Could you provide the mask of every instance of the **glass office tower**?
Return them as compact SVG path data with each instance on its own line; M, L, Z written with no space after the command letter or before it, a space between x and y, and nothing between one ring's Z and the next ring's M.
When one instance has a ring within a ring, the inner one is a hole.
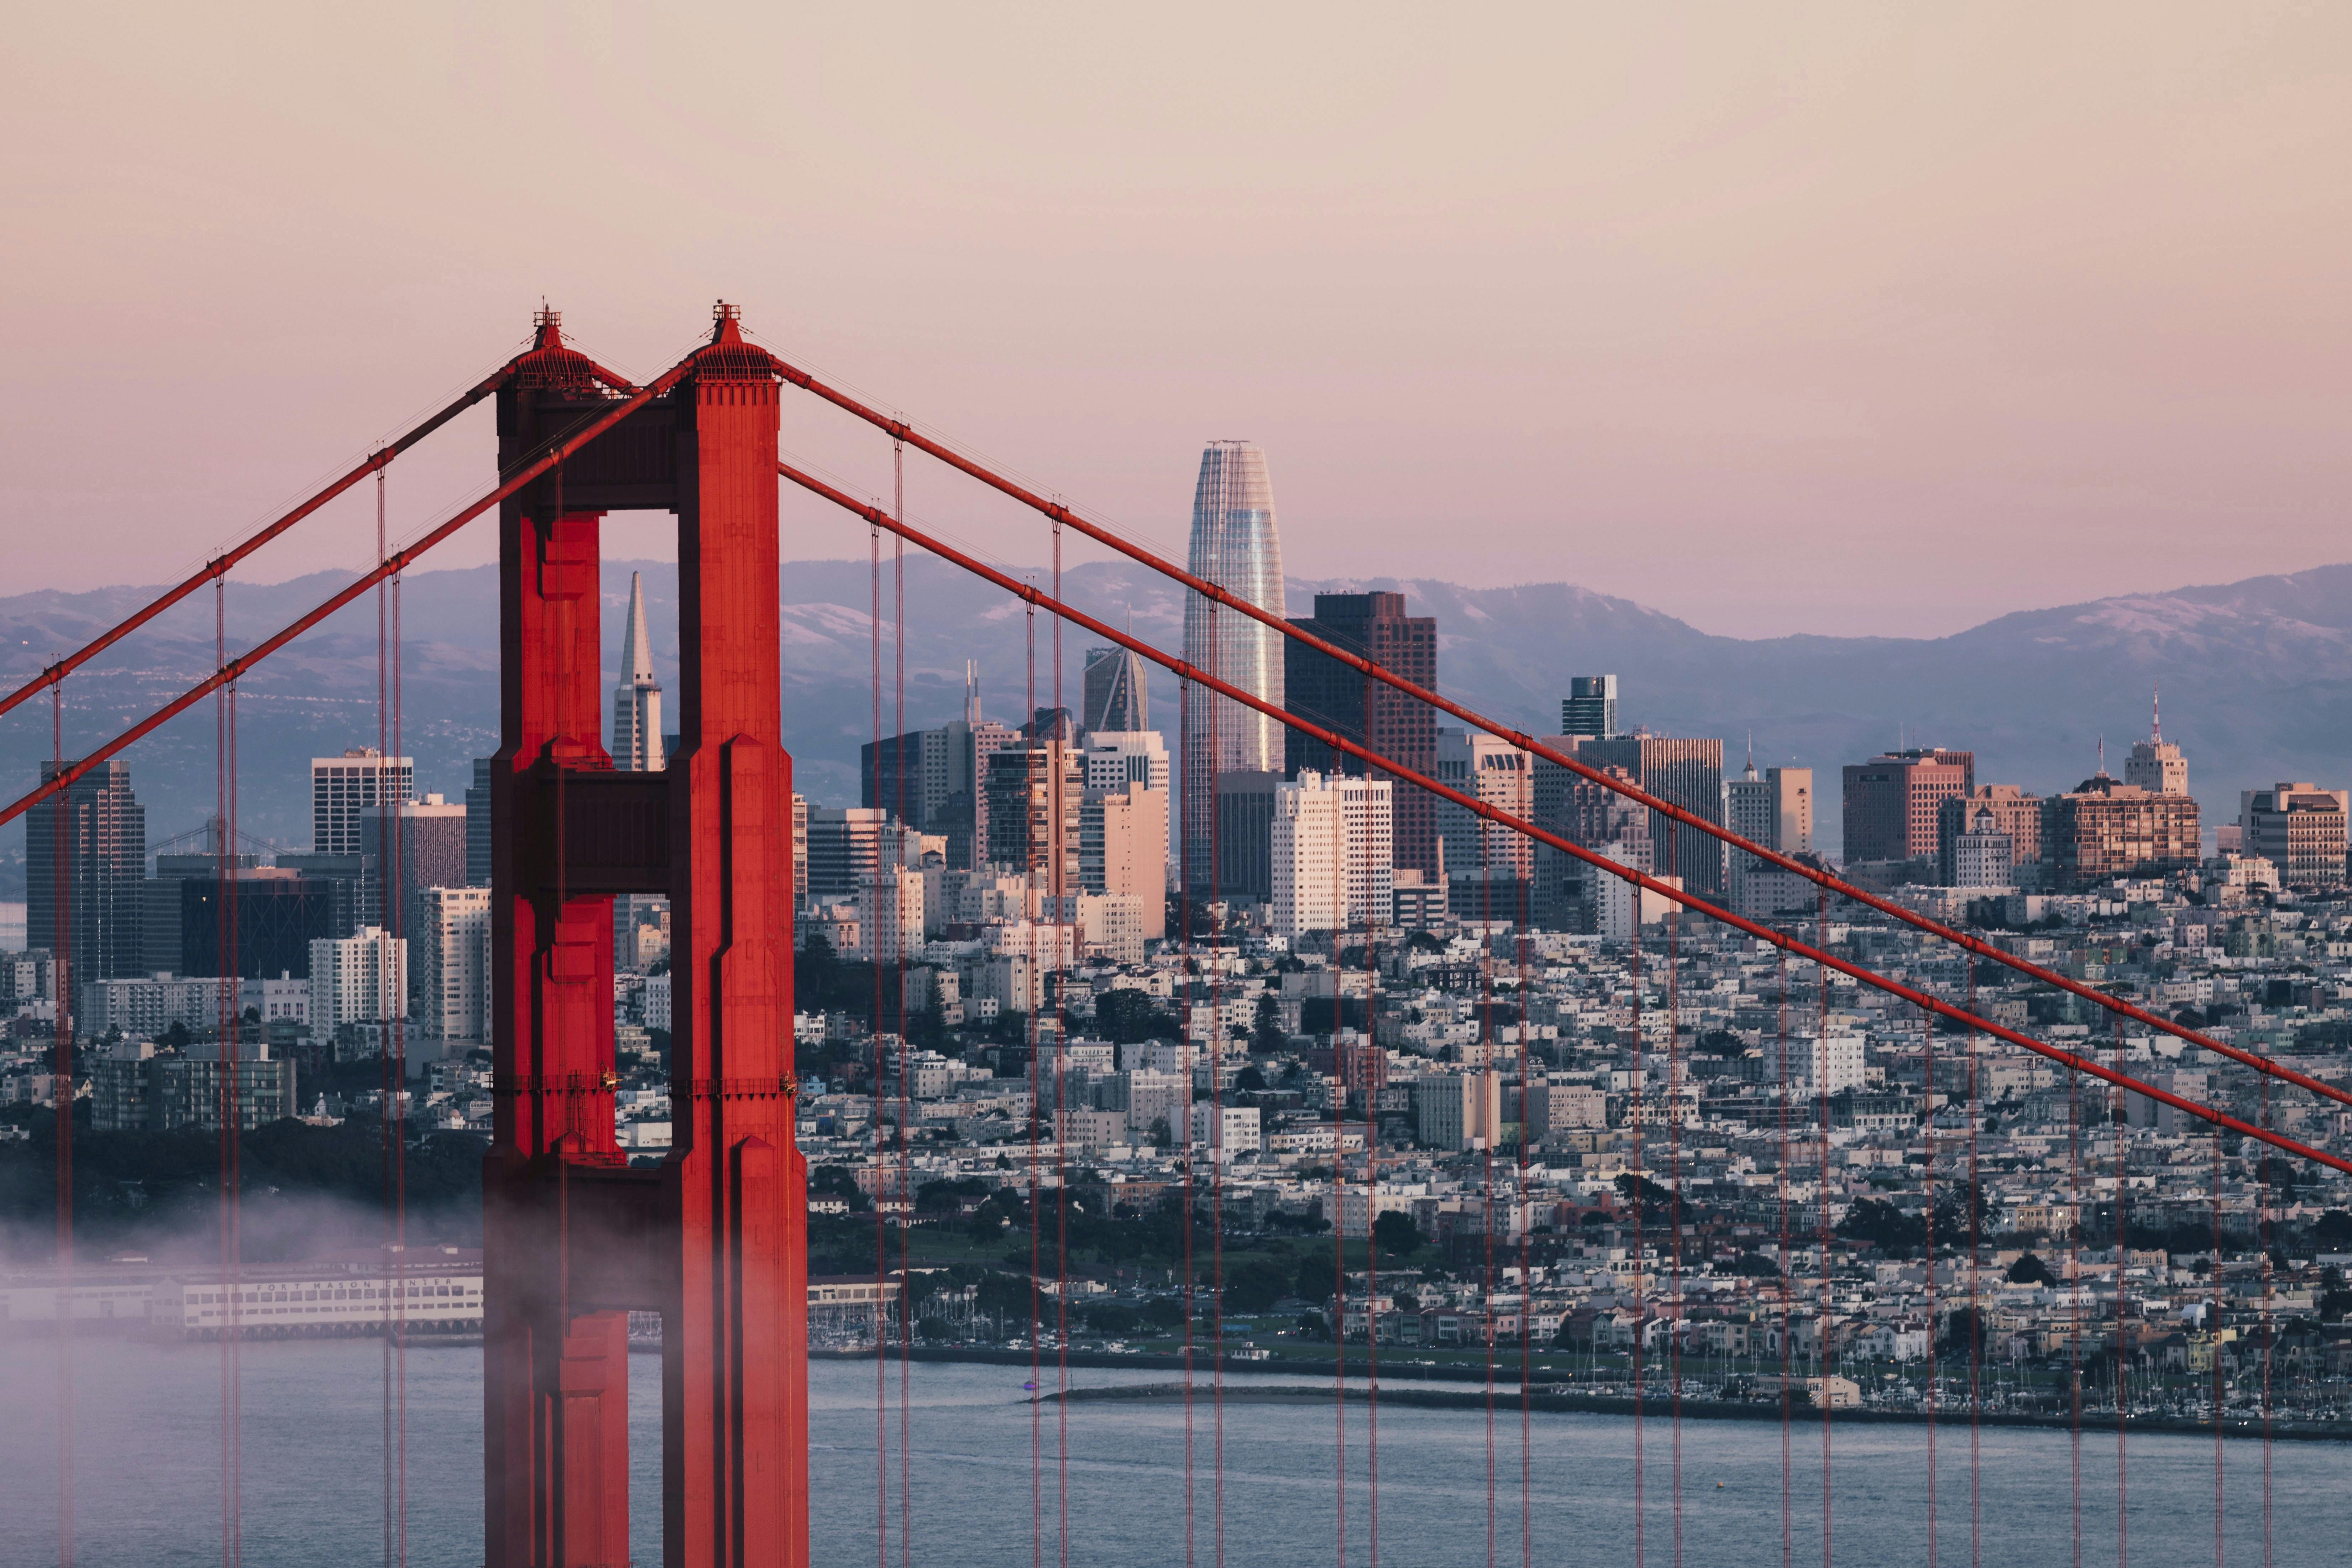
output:
M1204 448L1196 488L1189 555L1189 570L1277 617L1285 611L1283 566L1265 458L1261 449L1248 441L1219 440ZM1213 885L1210 828L1217 773L1280 770L1284 755L1283 728L1276 721L1200 688L1189 692L1183 738L1183 816L1190 847L1187 871L1194 889L1204 894ZM1286 700L1281 633L1195 594L1186 595L1184 658L1212 675L1280 707Z

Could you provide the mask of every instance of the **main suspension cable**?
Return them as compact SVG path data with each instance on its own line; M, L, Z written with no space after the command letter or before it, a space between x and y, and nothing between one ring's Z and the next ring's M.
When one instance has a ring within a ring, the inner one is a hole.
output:
M1211 690L1345 753L1377 766L1395 778L1654 894L1933 1013L2038 1055L2314 1163L2352 1173L2352 1161L2299 1142L1992 1021L1673 886L1454 787L1323 726L1317 725L1065 604L1054 604L1053 612ZM854 514L902 532L908 541L1023 599L1034 608L1048 602L1034 585L1023 584L940 541L851 498L811 475L780 461L779 473Z
M0 700L0 715L5 715L40 689L50 688L105 649L189 596L209 580L218 585L239 563L372 473L379 475L394 458L499 388L513 372L512 360L455 400L383 447L259 530L203 565L200 569Z
M1054 500L1010 480L777 357L773 366L783 380L881 429L977 480L1201 595L1213 606L1229 607L1277 633L1510 744L1645 806L1656 815L1932 936L2143 1025L2351 1107L2352 1091L2295 1071L2268 1058L2205 1035L2060 972L2046 968L1837 877L1822 868L1748 839L1702 815L1659 796L1396 674L1350 648L1330 642L1223 587L1178 566ZM1269 708L1269 716L1291 723L1289 717Z
M60 759L56 774L0 809L0 826L14 819L36 804L68 788L96 767L250 669L454 535L467 524L542 478L566 458L609 431L629 415L683 379L693 367L690 358L671 368L653 384L612 405L415 543L380 559L377 565L310 612L216 670L171 701L70 764Z

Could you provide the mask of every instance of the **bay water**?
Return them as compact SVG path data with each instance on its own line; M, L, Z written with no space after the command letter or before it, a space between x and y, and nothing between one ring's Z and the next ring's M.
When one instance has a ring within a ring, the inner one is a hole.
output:
M898 1365L881 1376L887 1452L877 1474L877 1375L872 1363L812 1363L813 1560L822 1565L1062 1563L1210 1568L1224 1564L1341 1563L1371 1563L1370 1433L1364 1405L1318 1403L1252 1403L1242 1391L1301 1377L1232 1378L1221 1417L1205 1382L1191 1408L1192 1536L1186 1542L1186 1412L1180 1399L1031 1404L1024 1368L924 1363L908 1368L907 1453L900 1455ZM1379 1419L1378 1561L1418 1564L1633 1563L1637 1520L1646 1564L1675 1564L1675 1448L1681 1449L1680 1562L1714 1568L1780 1568L1786 1473L1790 1559L1822 1563L1823 1457L1818 1421L1801 1418L1784 1439L1779 1422L1645 1420L1637 1510L1634 1425L1627 1416L1537 1414L1527 1426L1506 1394L1491 1429L1482 1411L1382 1408ZM221 1562L221 1358L218 1346L85 1339L71 1352L75 1563L85 1568L192 1568ZM384 1426L381 1347L368 1341L253 1343L241 1353L243 1542L247 1564L337 1567L383 1560ZM1982 1563L2015 1568L2064 1568L2074 1562L2074 1450L2065 1432L1985 1430L1972 1468L1968 1427L1945 1426L1937 1435L1937 1533L1944 1563L1970 1562L1972 1473ZM482 1562L480 1350L477 1345L411 1349L405 1369L407 1562L418 1568L474 1568ZM1833 1426L1829 1475L1832 1565L1927 1563L1927 1440L1920 1426ZM0 1342L0 1564L57 1563L60 1380L53 1343ZM2142 1568L2215 1563L2215 1445L2196 1436L2135 1435L2126 1456L2128 1563ZM2352 1444L2278 1442L2268 1450L2272 1562L2283 1568L2352 1563ZM632 1357L634 1562L659 1563L658 1356ZM2222 1445L2220 1562L2262 1564L2264 1453L2260 1443ZM2117 1452L2113 1430L2092 1427L2080 1442L2082 1563L2117 1563ZM1170 1373L1071 1371L1073 1387L1171 1383ZM877 1485L888 1556L877 1554Z

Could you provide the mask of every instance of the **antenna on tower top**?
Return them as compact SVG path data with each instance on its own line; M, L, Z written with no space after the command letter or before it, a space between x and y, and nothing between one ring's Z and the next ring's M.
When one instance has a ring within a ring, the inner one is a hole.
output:
M2158 744L2161 744L2160 696L2160 682L2152 687L2152 742Z

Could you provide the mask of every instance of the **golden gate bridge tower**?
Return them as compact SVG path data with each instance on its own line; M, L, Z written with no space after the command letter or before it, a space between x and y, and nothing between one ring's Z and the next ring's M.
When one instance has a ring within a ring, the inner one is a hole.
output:
M589 1568L628 1561L628 1313L661 1314L665 1562L795 1568L808 1560L803 1237L805 1173L793 1141L790 760L782 746L778 612L778 373L771 355L743 340L733 308L720 306L711 341L593 445L580 447L500 504L501 742L492 771L496 1121L485 1174L486 1524L488 1568ZM635 509L674 511L679 530L680 747L664 773L616 772L601 742L599 531L604 513ZM614 1141L612 905L624 893L666 893L673 910L672 1156L657 1169L630 1169ZM501 476L522 470L634 394L562 342L558 316L548 311L496 397Z

